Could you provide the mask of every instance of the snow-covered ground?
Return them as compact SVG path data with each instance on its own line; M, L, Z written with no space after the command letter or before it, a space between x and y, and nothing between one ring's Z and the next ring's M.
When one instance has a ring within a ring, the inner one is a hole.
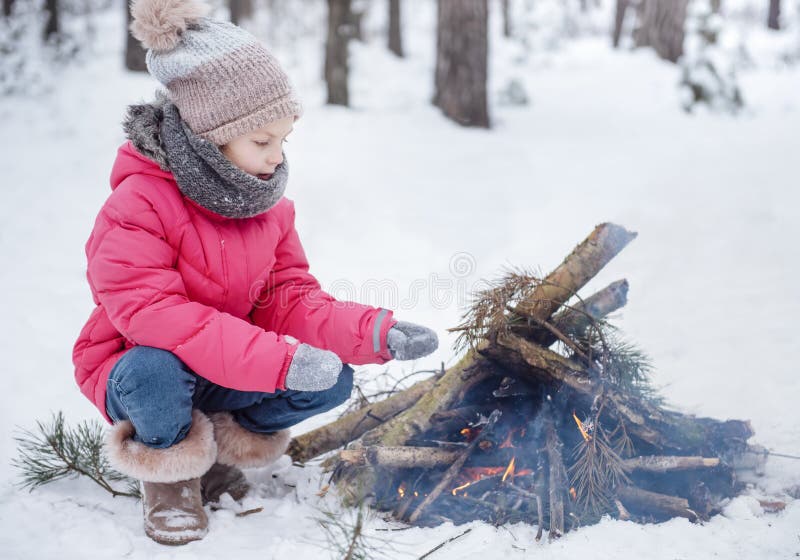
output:
M800 150L800 66L786 67L777 60L787 35L748 31L754 65L739 77L749 109L741 116L686 115L679 110L676 68L647 51L611 51L606 37L586 37L562 43L560 50L537 54L524 65L512 64L513 46L494 33L491 45L491 98L513 77L524 82L532 103L523 107L492 106L492 130L467 130L450 123L429 105L434 45L432 3L417 1L406 15L406 60L392 58L379 36L352 49L352 110L325 107L320 77L321 44L285 41L277 48L308 107L286 147L293 169L287 195L296 201L299 227L314 273L334 295L393 308L399 318L429 325L441 335L440 351L419 363L388 366L395 375L455 361L447 328L456 324L480 278L494 278L505 265L551 269L599 222L614 221L640 234L586 289L586 293L624 276L631 282L629 302L618 322L651 355L656 367L654 378L674 407L699 415L752 420L757 442L777 452L800 455L796 406L800 399L797 342L800 212L797 154ZM326 541L314 519L324 509L340 512L334 500L316 496L326 479L317 466L292 467L285 456L274 472L249 473L260 485L246 505L264 507L264 512L237 519L230 510L212 513L209 537L179 549L161 548L143 535L139 502L111 498L87 480L65 480L29 493L14 487L15 425L28 428L60 408L72 422L100 416L73 383L71 347L91 308L83 249L96 213L108 194L108 173L123 135L120 123L126 104L151 97L155 80L122 70L122 14L110 13L98 19L101 43L89 64L61 75L54 93L40 98L0 100L2 203L0 207L1 373L5 384L0 403L0 558L245 558L328 557ZM800 461L772 458L765 477L708 523L694 526L681 519L651 527L611 520L571 533L555 543L534 543L535 527L471 524L472 531L433 554L429 558L765 558L793 558L800 554L800 504L785 493L800 482ZM415 558L468 527L384 531L395 526L376 518L368 523L367 534L392 541L388 557ZM790 501L780 514L764 513L756 499L767 495ZM335 411L297 427L298 433L333 418ZM365 378L383 372L386 367L363 368ZM379 28L381 15L376 12L367 29Z

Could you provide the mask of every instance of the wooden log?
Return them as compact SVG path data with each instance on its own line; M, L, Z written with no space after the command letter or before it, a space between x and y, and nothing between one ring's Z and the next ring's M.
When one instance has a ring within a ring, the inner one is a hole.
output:
M675 471L713 468L719 466L720 462L720 458L710 458L695 456L639 456L623 460L623 468L627 471L640 471L658 473L662 473Z
M431 389L437 379L433 377L419 382L409 388L381 401L370 404L358 410L343 416L336 421L301 435L292 440L287 453L294 461L305 462L327 452L342 446L359 437L364 433L409 408Z
M362 438L364 445L380 444L386 446L394 446L405 445L409 440L430 429L432 425L431 418L436 413L449 408L457 399L464 385L468 383L475 383L496 374L497 368L486 360L475 356L470 351L459 363L449 369L414 405L383 424L365 433Z
M553 385L565 385L583 397L588 405L594 404L596 398L602 394L611 405L604 407L604 413L623 421L628 433L658 448L677 452L696 453L708 452L716 445L724 447L745 442L753 433L749 422L737 420L720 421L708 418L697 418L662 409L651 403L634 395L620 391L609 384L603 384L589 375L583 365L511 333L501 333L496 337L495 344L485 346L481 351L483 355L497 361L518 375Z
M490 434L496 423L500 417L500 412L496 410L490 415L489 421L481 432L461 454L457 460L449 467L438 484L432 489L422 502L409 517L408 521L413 524L420 516L428 506L434 502L445 489L452 485L453 480L457 477L462 467L470 455L483 439Z
M614 282L597 292L568 308L563 309L552 318L551 323L560 331L566 334L582 334L595 321L600 320L626 305L629 286L627 280L623 279ZM535 323L529 326L515 326L512 331L522 335L546 348L550 346L558 339L553 333L539 327Z
M339 458L344 462L355 465L366 465L381 466L389 468L432 468L451 464L461 455L461 451L454 451L425 447L409 447L405 446L395 447L370 446L357 449L346 449L339 452Z
M520 315L533 317L540 320L547 320L564 303L574 295L629 243L638 235L616 224L604 223L597 226L584 241L575 248L554 271L549 274L533 292L530 297L517 305L516 310Z
M688 519L693 522L697 521L699 517L694 511L690 509L688 500L681 498L644 490L633 486L622 486L617 489L617 495L626 507L635 511L649 513L656 512L661 515L667 517L683 517Z
M550 512L549 519L549 539L560 538L564 533L564 497L566 493L566 470L563 463L562 452L563 445L558 435L551 403L546 401L541 411L545 414L544 421L546 443L545 447L548 457L549 475L548 479Z

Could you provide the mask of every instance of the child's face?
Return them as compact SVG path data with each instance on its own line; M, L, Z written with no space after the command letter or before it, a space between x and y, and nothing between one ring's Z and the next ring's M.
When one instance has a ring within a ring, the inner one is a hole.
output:
M293 129L294 117L290 116L273 122L261 128L237 137L220 147L220 151L233 163L244 171L263 180L268 179L282 161L282 145L286 138Z

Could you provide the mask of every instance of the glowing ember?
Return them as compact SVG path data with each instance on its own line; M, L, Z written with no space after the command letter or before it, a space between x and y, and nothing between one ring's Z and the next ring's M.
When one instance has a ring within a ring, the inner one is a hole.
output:
M455 496L459 490L464 490L462 489L466 488L472 484L471 482L468 482L451 490L452 495Z
M513 478L514 474L515 462L515 457L512 457L512 458L502 477L501 482L505 482L506 480L509 476Z
M403 483L398 487L397 491L401 499L402 498L405 496L405 484Z
M511 430L505 440L500 444L499 448L513 448L514 446L512 442L512 437L514 432L515 431Z
M577 495L576 491L574 487L571 487L569 491L570 496L573 501L574 501L577 499Z
M591 437L585 428L584 425L573 411L573 417L577 425L579 430L585 441L590 441Z
M471 430L468 428L462 428L464 429L460 430L460 434L466 437L469 437L471 433Z

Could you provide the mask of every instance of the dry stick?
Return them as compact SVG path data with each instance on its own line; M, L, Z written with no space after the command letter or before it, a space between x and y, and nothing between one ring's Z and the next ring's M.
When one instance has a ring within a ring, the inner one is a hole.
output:
M627 302L627 295L629 287L627 280L623 279L614 282L597 292L571 306L565 305L563 309L553 317L550 323L557 326L557 330L562 333L579 334L585 332L589 326L625 306ZM554 343L557 339L551 331L539 331L533 333L533 340L542 346L548 347ZM515 331L526 328L518 327ZM518 313L516 307L514 313Z
M657 473L662 473L675 471L711 468L719 466L720 462L720 458L710 458L695 456L639 456L623 460L623 468L627 471L633 471L633 470Z
M430 555L434 552L440 549L447 544L469 533L473 529L469 528L459 534L441 543L429 551L418 558L418 560L422 560Z
M384 400L370 404L356 411L345 415L336 421L301 435L293 439L287 452L294 461L305 462L317 456L342 446L404 410L408 408L433 387L437 378L430 378L419 382L411 387Z
M688 500L673 496L648 491L632 486L623 486L617 488L617 496L627 507L641 511L656 511L668 517L683 517L688 519L693 522L698 520L699 516L689 506Z
M499 411L495 410L491 414L487 423L478 435L462 453L459 457L444 474L440 481L430 492L421 503L409 517L409 523L415 523L426 508L437 499L440 494L449 486L459 473L462 467L470 455L478 445L482 441L489 435L501 415Z
M428 468L451 464L458 458L462 451L453 451L427 447L394 447L371 446L360 448L343 450L339 452L339 459L352 465L369 465L393 468L413 468L417 467Z
M564 497L566 488L565 481L565 468L563 462L561 450L563 445L558 435L555 425L555 419L552 405L547 401L543 407L545 415L546 451L548 456L549 472L550 529L549 534L550 539L561 537L564 533Z

